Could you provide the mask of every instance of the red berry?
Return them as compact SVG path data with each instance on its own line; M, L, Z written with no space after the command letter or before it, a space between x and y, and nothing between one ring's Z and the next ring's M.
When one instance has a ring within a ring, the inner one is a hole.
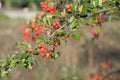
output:
M42 57L46 55L44 54L43 52L41 55Z
M107 69L108 67L105 63L101 63L100 65L102 69Z
M97 24L100 24L102 21L101 15L100 17L99 15L96 21Z
M90 29L90 33L92 33L96 38L98 35L98 33L92 29Z
M38 49L37 54L40 55L40 50L39 51Z
M98 36L97 32L93 32L93 34L95 37Z
M58 47L59 45L57 41L54 45L54 46Z
M53 28L56 30L60 28L57 26Z
M47 55L47 56L44 57L43 60L45 62L51 57Z
M40 48L41 51L44 52L44 48Z
M102 0L102 3L105 3L106 1L107 0Z
M57 21L54 20L52 23L52 25L54 28L57 24Z
M40 2L40 5L43 5L44 3L45 2Z
M46 5L48 5L48 2L46 1L43 3Z
M29 48L28 51L31 52L33 51L33 48Z
M67 4L65 5L66 9L70 9L70 7L71 9L70 4Z
M62 40L66 40L66 36L62 36Z
M42 44L38 44L38 48L42 48Z
M47 53L48 51L45 47L43 51L45 53Z
M35 35L36 37L39 36L39 32L35 32Z
M48 54L45 58L48 60L50 57Z
M51 52L47 53L50 55L53 53Z

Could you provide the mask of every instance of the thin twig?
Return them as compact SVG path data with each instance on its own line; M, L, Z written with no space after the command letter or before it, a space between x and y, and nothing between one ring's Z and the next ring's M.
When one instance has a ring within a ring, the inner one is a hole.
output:
M111 7L113 8L109 8L101 10L96 12L95 14L99 14L99 13L108 11L118 8L116 7Z
M60 30L66 26L68 24L65 24L58 29L53 32L49 37L50 40L55 34L58 30Z

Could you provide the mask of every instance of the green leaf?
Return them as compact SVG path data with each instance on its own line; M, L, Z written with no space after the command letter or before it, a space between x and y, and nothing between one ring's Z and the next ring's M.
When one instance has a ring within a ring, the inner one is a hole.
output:
M44 38L38 38L36 42L36 43L40 43L45 41Z
M51 58L56 60L60 55L60 53L58 52L56 53L52 53Z
M56 33L57 36L62 36L64 33L64 31L62 30L57 30Z
M52 53L51 58L54 59L55 55L55 53Z
M25 66L23 61L20 61L18 65L21 70L24 66Z
M71 4L71 7L73 11L76 11L77 9L77 7L73 4Z
M77 34L72 34L72 37L76 40L78 40L80 38L80 34L79 34L75 33Z
M31 24L31 20L27 20L26 22L28 26L29 25Z
M99 6L102 6L102 0L99 0Z
M37 48L36 48L35 49L34 48L32 52L34 55L38 55L37 52Z
M70 25L71 28L73 29L77 28L77 20L75 19L73 19L72 23Z
M72 18L71 16L69 20L68 18L68 22L71 23L73 23L71 22L75 19L73 15Z
M46 25L47 23L47 18L45 17L44 16L43 21Z
M85 23L85 19L84 18L80 18L79 20L82 25L86 24Z
M19 41L16 43L16 47L19 48L26 49L27 48L31 48L31 45L29 43L25 42L19 42Z
M58 12L54 14L51 15L54 17L61 17L61 16L60 12Z
M12 60L11 65L10 63L10 68L14 68L16 65L16 60Z
M49 40L48 44L51 45L55 44L54 43L54 40L52 39L50 40Z
M33 63L32 57L29 57L27 60L29 70L30 69L32 69L32 65Z
M52 16L51 15L47 15L46 18L48 26L49 25L51 25L52 20Z
M98 28L100 29L97 29L97 33L99 34L102 33L102 29Z
M7 61L5 60L1 60L1 67L4 67L7 63Z
M3 71L1 74L1 75L3 78L7 78L8 74L8 72L7 71Z

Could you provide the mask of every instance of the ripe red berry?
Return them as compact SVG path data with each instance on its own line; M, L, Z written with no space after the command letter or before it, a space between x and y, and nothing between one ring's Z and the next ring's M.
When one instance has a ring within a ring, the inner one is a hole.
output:
M45 53L47 53L48 51L45 47L43 51Z
M42 48L42 44L38 44L38 48Z
M43 5L44 3L45 2L40 2L40 5Z
M48 55L44 57L43 60L45 62L51 57Z
M99 24L103 21L102 20L101 15L99 15L96 20L96 23Z
M107 0L102 0L102 3L105 3L106 1Z
M101 63L100 65L102 69L107 69L108 67L105 63Z
M46 5L48 5L48 2L46 1L43 3Z
M40 55L40 50L39 51L38 49L37 54Z
M96 38L98 35L98 33L97 32L93 32L93 34Z
M52 25L54 28L57 24L57 21L55 20L53 20Z
M90 33L91 33L96 37L98 37L98 33L92 29L90 29Z
M41 51L44 52L44 48L40 48Z
M41 53L42 58L44 56L46 55L43 53Z
M54 45L54 46L58 47L59 45L57 41Z
M50 55L53 53L51 52L47 53Z
M62 40L66 40L66 36L62 36Z
M33 51L33 48L29 48L28 51L31 52Z
M39 36L39 32L35 32L35 36L38 37Z
M67 4L65 5L66 9L70 9L70 7L71 9L70 4Z

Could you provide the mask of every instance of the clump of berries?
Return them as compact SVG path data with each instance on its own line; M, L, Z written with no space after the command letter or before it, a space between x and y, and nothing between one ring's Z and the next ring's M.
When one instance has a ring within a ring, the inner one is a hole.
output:
M53 20L52 22L52 26L55 30L59 29L59 25L57 20Z
M55 12L54 6L49 6L47 1L43 2L41 2L40 5L43 11L46 11L52 14L56 13Z
M100 65L100 69L103 69L99 71L98 71L93 74L90 74L90 80L118 80L117 76L118 78L119 76L111 74L113 66L113 64L111 60L106 61L108 62L101 62Z

